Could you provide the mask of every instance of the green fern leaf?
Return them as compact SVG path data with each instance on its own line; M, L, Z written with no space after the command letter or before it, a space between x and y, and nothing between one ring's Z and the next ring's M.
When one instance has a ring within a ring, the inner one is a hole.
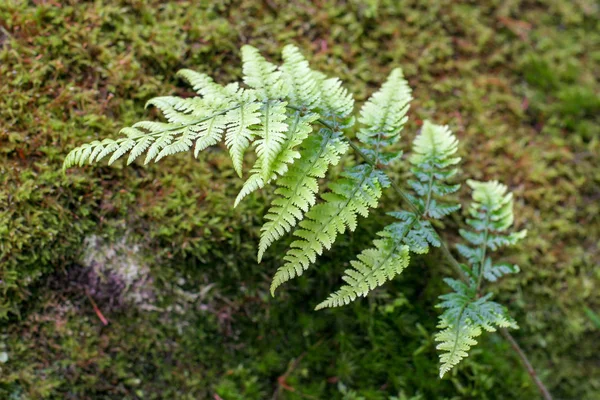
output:
M299 223L299 227L293 233L300 239L293 242L290 249L284 258L286 262L275 274L271 287L272 294L283 283L302 274L323 250L331 248L338 234L344 233L346 229L355 230L357 222L357 214L366 217L369 209L377 206L378 200L381 195L381 188L390 184L384 174L367 165L359 165L341 174L343 178L330 185L331 191L320 196L326 201L313 207L305 214L306 218Z
M358 260L351 261L352 269L347 269L343 278L347 285L342 286L339 290L331 294L327 299L316 306L315 311L327 307L336 307L346 305L353 301L358 297L365 296L372 290L379 286L383 285L386 281L391 280L408 266L410 260L409 253L409 247L402 244L402 240L397 238L387 230L378 233L383 239L373 240L374 248L367 249L357 256Z
M278 187L275 192L278 197L273 200L272 205L265 217L268 221L261 227L261 236L257 258L260 263L267 248L291 229L315 203L315 196L318 191L318 178L324 178L326 172L330 165L337 165L341 155L347 151L348 145L339 134L335 134L327 129L322 129L318 134L311 136L304 142L299 159L290 167L289 172L279 178L276 183Z
M482 329L492 333L498 328L518 328L515 322L508 316L505 308L499 304L490 300L491 294L478 298L475 282L468 284L452 279L445 279L446 283L452 288L453 292L440 296L443 301L435 307L447 309L440 317L438 328L442 330L435 335L435 341L441 342L436 348L443 351L440 355L440 377L457 365L460 361L468 356L469 349L477 343L474 338L481 335Z
M239 83L233 83L223 86L215 82L210 76L187 69L182 69L176 74L190 84L193 88L195 90L206 99L213 101L226 102L231 102L235 99L239 98L240 94ZM193 98L188 101L197 102L203 101L199 98ZM247 96L251 91L245 89Z
M424 216L436 219L440 219L460 209L460 205L444 202L442 197L455 192L459 189L461 185L452 185L445 182L456 174L457 170L454 166L460 161L460 157L455 157L458 147L458 142L447 126L435 125L428 121L424 121L421 132L415 139L413 143L413 153L409 159L413 166L412 171L417 180L410 180L409 184L418 195L414 200L416 206L422 211Z
M437 327L442 330L435 336L435 341L442 342L435 347L443 352L440 355L440 379L462 360L468 356L468 352L470 348L478 343L474 338L481 335L481 328L466 323L450 324L446 322L442 322Z
M259 110L261 106L259 103L249 103L228 112L225 117L228 122L225 143L230 153L233 163L234 168L238 176L242 177L242 171L244 154L246 150L250 145L256 132L250 129L251 126L259 124L261 122Z
M282 72L278 70L277 66L269 62L259 53L258 49L248 45L244 45L241 49L243 66L244 81L247 85L255 90L258 99L264 102L269 102L277 99L281 99L286 97L289 91L289 87L286 80L282 78Z
M271 177L273 170L273 164L281 150L286 139L286 133L288 126L284 121L286 120L286 103L279 101L267 102L263 106L261 110L261 124L257 134L259 138L256 142L256 151L263 181L268 181Z
M382 86L380 90L373 94L363 106L360 113L359 122L364 125L356 136L367 147L362 151L377 163L388 164L402 154L398 151L394 152L385 151L399 140L401 130L408 119L406 115L409 108L409 103L412 99L411 90L403 76L401 69L397 68L393 70L387 80Z
M491 258L487 256L489 254L488 249L493 251L501 247L514 245L526 236L526 230L510 233L504 232L511 227L514 221L512 193L507 193L507 187L497 181L483 182L468 180L467 184L473 189L473 202L468 210L471 217L466 220L472 230L459 230L460 234L470 245L458 244L457 249L469 262L474 268L474 272L477 277L481 271L488 280L493 281L505 274L519 271L517 266L503 266L493 267Z
M282 54L284 62L281 67L283 73L283 77L287 82L288 87L290 88L289 93L290 104L296 107L306 110L313 110L320 104L321 100L319 89L319 81L317 75L309 67L309 63L302 55L297 47L292 45L288 45L283 48Z

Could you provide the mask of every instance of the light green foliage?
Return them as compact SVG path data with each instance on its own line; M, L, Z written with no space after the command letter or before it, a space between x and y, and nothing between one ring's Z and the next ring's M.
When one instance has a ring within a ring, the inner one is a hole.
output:
M179 73L200 95L193 98L166 96L152 99L147 103L161 110L168 122L139 122L121 131L125 138L95 141L71 151L65 160L64 167L96 162L112 153L109 165L130 151L128 164L147 150L145 163L194 148L195 157L201 151L224 140L236 172L242 177L245 151L251 146L256 152L256 161L234 204L252 192L276 179L276 197L266 215L258 250L259 263L270 245L297 226L293 233L295 237L271 283L271 295L283 283L300 275L345 232L356 230L359 216L368 217L370 208L377 208L383 189L392 185L388 176L381 168L402 155L395 147L405 123L412 92L400 69L393 70L379 91L373 94L361 109L357 151L365 162L345 169L320 196L322 202L317 204L318 178L324 178L329 166L337 164L349 145L342 132L354 125L352 97L337 78L328 78L312 69L294 46L286 46L281 67L270 63L253 47L245 45L242 50L244 89L235 83L222 87L206 75L184 70ZM414 179L408 182L415 194L405 194L411 209L388 213L398 221L384 227L370 249L364 250L344 273L345 285L318 305L317 309L346 305L397 276L408 266L411 253L426 254L430 246L439 247L442 243L430 220L442 219L461 207L444 198L460 189L460 185L448 183L456 175L458 141L447 127L424 121L420 134L414 140L411 162ZM507 234L502 233L513 224L512 195L506 194L506 187L495 182L483 183L467 181L474 190L468 223L475 231L460 230L461 235L476 247L460 246L459 250L472 264L467 285L453 280L446 280L456 292L445 296L439 307L446 308L439 325L442 330L436 337L441 354L441 376L464 358L482 329L493 331L497 327L517 326L506 317L503 307L480 295L481 277L493 280L519 268L493 264L485 251L513 244L526 233ZM313 134L315 122L323 127Z
M401 69L397 68L392 71L387 80L378 92L374 93L361 109L359 121L363 126L358 132L357 137L365 146L363 152L377 163L388 164L402 155L401 151L391 151L390 147L399 140L401 130L408 119L406 115L411 99L411 90L403 76Z
M446 126L439 126L425 120L422 129L421 134L417 136L414 142L412 155L409 160L413 166L412 171L417 179L408 182L418 196L413 201L425 217L439 219L459 209L459 204L446 203L440 200L443 196L456 192L460 187L458 184L452 185L445 182L456 174L458 170L454 167L461 159L455 156L458 146L458 141Z
M282 51L283 62L281 69L283 72L283 79L285 79L289 88L289 95L290 103L297 107L300 107L307 110L313 110L321 105L321 101L322 93L320 89L321 84L320 80L323 79L316 72L310 69L308 61L303 57L298 48L292 45L286 45Z
M483 271L483 277L491 281L495 281L504 274L518 272L520 268L516 265L501 264L495 265L489 255L488 250L493 251L505 246L512 246L526 236L526 230L509 233L505 232L513 225L513 202L512 193L507 193L507 187L497 181L479 182L468 180L467 184L473 189L473 202L468 210L471 218L467 218L467 223L473 230L460 229L459 233L470 245L458 244L457 249L476 269L474 274L479 277L479 271Z
M290 249L284 259L286 263L278 269L271 286L272 293L284 282L302 274L323 250L330 248L339 233L344 233L347 226L352 232L356 227L356 214L367 217L367 207L376 207L380 196L380 186L388 186L387 178L370 165L362 164L344 173L343 178L332 186L334 195L326 194L323 197L326 202L311 209L307 215L308 221L300 222L300 227L294 234L302 239L293 242ZM407 119L405 115L411 98L409 85L404 79L400 69L394 69L382 86L361 109L359 122L363 125L357 137L365 147L364 154L377 165L380 161L383 165L399 156L400 152L389 152L389 148L398 141L400 132ZM341 88L339 80L330 79L322 82L322 114L327 123L336 126L340 124L339 120L347 118L353 104L345 91ZM270 226L265 241L271 241ZM348 181L348 177L355 177L355 183ZM295 222L295 219L284 216L289 221ZM362 177L355 175L358 171L362 173ZM259 260L263 252L259 248ZM368 191L362 189L363 184ZM305 207L307 202L301 202ZM274 225L275 229L282 230Z
M468 350L478 343L474 338L480 335L483 329L489 332L494 332L498 328L517 328L516 323L508 316L505 308L499 304L489 300L493 294L478 298L475 284L468 284L449 278L445 280L454 292L439 297L444 301L436 306L447 310L440 316L440 322L438 326L440 332L436 334L435 340L442 343L437 345L437 349L441 351L440 358L440 377L442 377L462 360L468 356Z
M267 248L275 241L280 238L301 220L305 212L316 203L315 195L318 191L318 179L324 178L329 165L337 165L341 155L347 151L348 145L338 134L334 134L331 130L324 128L317 134L313 135L304 142L300 155L300 159L291 166L289 173L280 177L276 182L278 187L275 191L277 197L273 200L272 205L265 217L268 221L263 226L259 245L258 256L259 263Z
M399 275L408 265L410 260L409 251L420 254L428 252L429 246L440 247L440 240L431 223L427 218L439 219L460 208L460 205L446 201L442 202L441 198L459 189L460 185L451 185L446 181L455 175L457 170L453 167L461 160L455 154L459 143L448 128L425 121L421 133L414 139L413 152L410 161L413 166L412 171L417 180L408 181L415 192L415 196L411 196L412 203L417 207L418 212L408 211L390 212L398 221L387 226L378 234L381 238L374 241L374 247L363 251L356 261L351 262L352 268L346 270L343 280L347 283L318 305L316 309L341 306L353 301L358 297L365 296L372 290ZM395 70L381 92L377 93L372 97L376 100L367 103L363 110L361 121L369 121L376 127L389 126L393 123L402 125L405 119L401 118L391 123L382 122L380 118L374 117L372 113L384 115L381 111L387 109L382 101L388 89L404 91L406 95L398 96L396 100L391 100L396 108L406 100L407 96L404 84L392 85L393 79L401 77L399 70ZM390 139L383 135L380 141L372 130L364 129L362 133L363 142L375 145L373 152L383 154L387 146L398 140L398 135L394 134ZM390 160L398 156L390 152L379 160ZM404 106L395 112L406 111Z
M287 165L300 155L294 149L305 139L310 131L310 123L316 119L314 115L302 115L298 112L288 110L286 101L280 100L287 96L289 86L277 66L268 62L252 46L243 46L242 52L244 79L249 88L245 90L235 83L224 86L215 83L209 76L185 69L178 73L201 95L194 98L183 98L171 96L154 98L147 104L157 107L163 114L169 123L143 121L121 131L125 138L96 141L80 146L69 153L64 162L64 168L76 165L98 162L111 153L110 165L129 151L128 165L147 150L145 163L196 147L193 155L198 156L201 151L220 142L223 138L230 153L235 171L241 176L245 151L253 144L258 158L253 172L260 175L261 183L254 186L260 187L273 178L274 173L285 174ZM289 79L303 79L303 75Z
M503 233L512 226L514 220L512 193L507 193L507 187L496 181L482 182L468 180L467 184L473 189L472 200L467 221L473 231L460 230L461 236L469 242L471 246L460 244L456 246L460 252L469 262L469 266L462 266L467 276L467 283L447 278L446 283L453 289L452 293L439 296L443 301L436 306L447 310L441 315L438 327L441 331L436 335L435 340L439 342L437 349L443 351L440 357L440 378L468 355L468 350L478 342L474 340L484 330L492 332L499 328L517 328L516 322L509 317L505 308L499 304L490 300L492 293L482 296L482 277L494 282L504 274L518 272L518 267L503 264L493 265L489 252L504 246L514 245L517 241L525 237L526 231L507 234Z
M357 215L367 217L370 209L376 207L381 196L381 189L389 185L387 177L379 171L366 164L362 164L344 172L341 178L330 185L331 191L326 193L321 196L324 202L312 207L306 214L304 219L294 233L299 239L292 242L291 247L284 258L285 264L277 270L271 285L272 294L282 283L302 274L324 249L330 249L339 234L343 234L347 228L351 231L355 231L357 224Z

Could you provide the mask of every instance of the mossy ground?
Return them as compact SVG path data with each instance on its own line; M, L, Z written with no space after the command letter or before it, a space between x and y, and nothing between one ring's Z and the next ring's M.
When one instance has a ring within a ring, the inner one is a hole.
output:
M529 230L528 238L508 257L522 266L522 273L502 281L500 298L513 312L521 327L515 334L557 399L599 399L600 375L598 360L599 263L600 214L600 10L594 1L493 1L480 5L448 1L226 1L222 2L100 1L10 1L0 3L0 236L0 351L7 360L0 365L0 398L20 399L155 398L289 399L370 398L487 398L491 399L536 398L536 390L503 340L490 334L450 379L438 380L435 346L436 298L442 291L441 276L452 273L432 255L414 263L404 275L367 299L340 310L315 313L311 308L335 287L349 258L364 248L383 221L375 218L341 241L312 271L271 298L267 286L285 242L258 266L253 260L267 192L258 194L234 210L231 204L240 185L223 153L217 149L197 160L182 154L153 166L83 168L62 175L59 168L68 150L84 141L109 136L145 115L144 104L151 96L186 92L173 75L182 66L209 73L222 82L240 78L239 46L249 42L274 58L286 42L300 46L315 68L342 78L360 103L396 65L404 68L415 96L404 141L408 143L423 118L449 124L461 141L463 177L504 180L516 194L516 224ZM112 241L125 235L145 247L157 297L154 311L96 302L111 324L102 326L85 291L74 289L67 278L80 261L84 238L94 234ZM395 208L399 199L389 196L385 204Z

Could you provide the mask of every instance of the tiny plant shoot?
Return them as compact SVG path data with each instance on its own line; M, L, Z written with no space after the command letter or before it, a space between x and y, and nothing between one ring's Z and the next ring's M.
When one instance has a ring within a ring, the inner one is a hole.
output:
M192 151L196 157L208 147L224 142L232 161L232 167L245 182L235 201L235 206L251 193L268 185L275 185L275 198L266 214L257 249L258 263L273 243L291 231L294 238L272 280L272 295L283 284L306 272L322 253L331 248L339 235L356 229L360 217L368 218L370 210L377 207L383 190L391 188L403 198L406 208L389 211L394 221L379 232L370 247L358 254L344 273L342 286L316 305L316 310L349 304L402 273L413 254L425 254L432 247L438 247L457 270L458 279L446 278L450 291L441 295L439 330L435 337L440 355L440 378L463 360L484 330L490 332L518 327L505 307L493 300L486 287L506 274L518 273L519 267L494 260L492 252L525 238L526 231L513 232L513 199L506 186L496 181L484 182L466 181L473 194L468 210L467 228L459 232L464 241L456 247L464 260L461 264L451 255L435 227L435 222L462 208L448 196L461 188L456 178L460 158L456 155L459 143L449 128L426 120L413 142L409 162L413 176L402 189L386 174L391 165L401 159L402 152L397 149L412 98L411 90L400 69L394 69L380 89L369 98L355 118L353 98L338 78L330 78L312 69L296 47L291 45L284 47L282 65L276 65L266 60L255 47L242 46L243 83L218 84L207 75L184 69L178 73L199 95L192 98L168 96L151 99L147 104L161 110L167 122L142 121L123 129L119 138L92 142L71 150L64 162L64 168L98 162L109 156L109 165L127 155L127 165L143 155L145 164L176 153ZM337 165L351 148L363 160L344 170L338 178L320 185L331 166ZM256 152L254 165L245 172L244 157L248 150ZM356 141L352 141L344 134L356 125ZM530 371L545 398L550 398L538 378ZM516 344L524 364L529 363Z

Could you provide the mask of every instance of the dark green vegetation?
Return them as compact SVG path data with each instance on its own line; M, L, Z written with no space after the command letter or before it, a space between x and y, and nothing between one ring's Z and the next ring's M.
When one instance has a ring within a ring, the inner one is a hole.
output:
M254 261L264 201L251 197L232 210L240 184L224 151L210 151L198 162L187 153L161 161L162 167L119 166L73 170L64 178L59 169L68 150L83 142L112 135L144 114L143 103L150 97L166 94L165 83L181 96L186 90L173 76L183 66L207 72L224 82L240 78L238 47L247 42L274 56L289 41L301 47L315 68L341 77L362 102L394 66L402 66L415 94L405 137L406 148L421 119L448 123L461 141L462 176L504 181L515 194L516 227L529 229L528 237L506 258L522 266L522 273L502 279L498 300L508 305L522 330L514 332L556 398L596 399L600 390L598 351L600 199L600 84L600 10L592 1L555 1L543 7L537 2L494 2L497 6L398 1L294 3L250 0L222 5L130 1L85 3L76 1L32 5L20 0L0 4L0 313L0 398L197 398L248 399L285 398L408 398L536 398L537 391L500 335L490 335L449 379L438 380L434 335L437 316L431 309L445 288L440 277L452 274L435 253L417 260L402 276L367 299L340 310L312 312L315 302L336 287L350 257L366 248L386 220L372 220L344 239L309 273L271 298L267 290L285 243L271 250L259 266ZM151 279L126 291L151 292L143 301L122 299L119 278L96 279L81 273L84 239L96 233L112 244L124 235L142 249ZM89 298L111 323L104 327ZM384 201L394 204L400 201L390 193ZM460 194L464 201L470 196L465 187Z

